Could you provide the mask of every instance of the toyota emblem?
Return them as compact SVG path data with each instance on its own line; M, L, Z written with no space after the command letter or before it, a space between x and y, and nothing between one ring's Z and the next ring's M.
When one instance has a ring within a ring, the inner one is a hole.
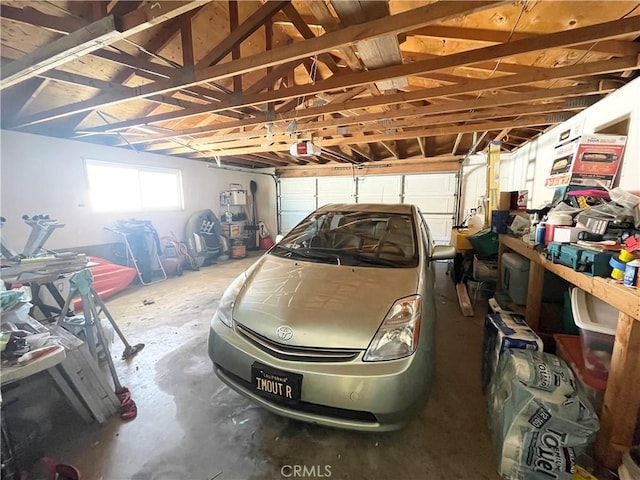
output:
M285 341L287 341L291 339L293 335L293 331L291 327L284 325L277 328L276 333L278 337L279 338Z

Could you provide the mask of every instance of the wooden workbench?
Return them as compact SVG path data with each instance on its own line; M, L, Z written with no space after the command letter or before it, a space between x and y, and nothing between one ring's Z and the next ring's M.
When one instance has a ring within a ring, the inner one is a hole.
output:
M624 452L628 450L631 445L640 407L640 292L636 289L625 287L608 279L588 276L561 265L552 263L530 246L519 239L505 235L500 235L499 262L504 251L511 250L523 255L531 261L530 266L526 310L526 320L532 328L538 330L545 269L550 271L611 305L620 311L607 386L600 418L601 424L596 443L596 457L609 468L617 468Z

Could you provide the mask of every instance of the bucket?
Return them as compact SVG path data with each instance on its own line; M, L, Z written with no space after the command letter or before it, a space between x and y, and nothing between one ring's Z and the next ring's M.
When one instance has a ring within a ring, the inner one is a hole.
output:
M274 242L271 237L272 236L266 236L260 240L260 249L263 250L267 250L271 248L274 244Z
M246 255L246 249L245 245L234 245L233 247L232 245L231 257L234 258L244 258Z

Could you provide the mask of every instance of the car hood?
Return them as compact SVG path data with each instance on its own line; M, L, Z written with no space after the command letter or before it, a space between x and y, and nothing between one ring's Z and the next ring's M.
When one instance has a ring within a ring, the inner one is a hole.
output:
M354 267L292 260L265 254L255 265L236 300L233 315L234 321L275 342L293 346L359 349L366 349L390 308L397 299L416 293L418 282L417 268L394 268ZM293 336L286 341L277 337L276 330L284 324L293 330Z

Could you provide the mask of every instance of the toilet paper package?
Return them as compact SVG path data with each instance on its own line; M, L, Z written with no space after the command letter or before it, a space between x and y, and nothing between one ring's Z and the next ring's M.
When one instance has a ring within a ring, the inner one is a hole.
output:
M594 439L599 426L598 419L584 393L577 388L571 369L558 357L538 351L509 349L503 353L489 388L489 423L498 465L498 472L503 478L511 480L531 480L544 479L571 480L575 465L575 460Z
M483 342L482 383L482 389L485 391L495 371L502 353L507 349L511 348L543 351L543 343L539 336L527 325L523 316L516 314L503 312L503 313L488 314L485 318Z

